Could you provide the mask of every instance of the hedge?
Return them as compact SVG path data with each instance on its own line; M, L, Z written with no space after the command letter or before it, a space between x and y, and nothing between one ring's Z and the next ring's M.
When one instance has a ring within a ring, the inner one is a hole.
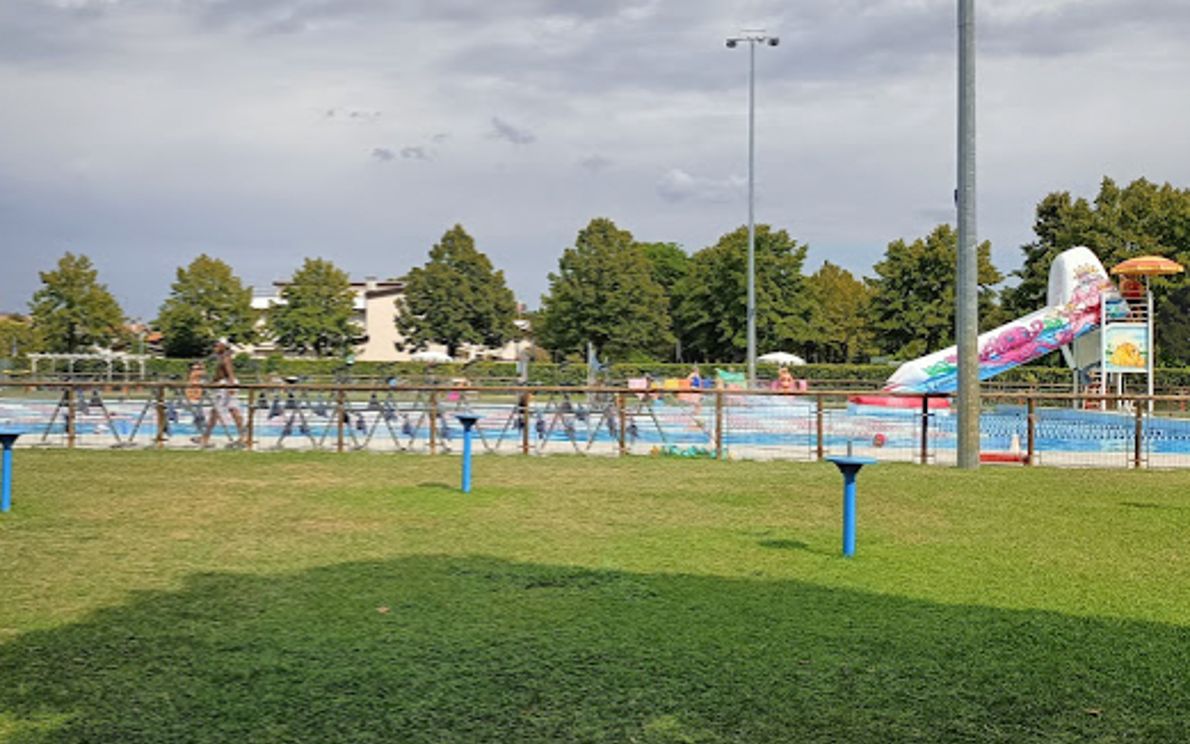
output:
M515 384L517 376L516 364L511 362L484 362L430 365L414 362L358 362L349 367L341 359L257 358L240 355L234 361L240 377L246 381L264 381L277 378L293 377L312 382L356 381L367 382L395 378L404 383L440 383L455 378L466 378L470 383ZM896 365L868 364L808 364L793 368L794 375L823 387L866 384L878 388L896 369ZM657 380L688 375L694 365L666 363L625 363L610 365L600 381L618 385L629 379L647 375ZM587 368L581 364L535 362L530 365L529 383L540 385L584 385L587 380ZM1070 383L1070 371L1065 368L1026 365L1009 371L995 378L993 382L1022 385L1064 386ZM151 379L185 379L192 360L157 358L147 361L146 370ZM1178 368L1157 368L1157 384L1162 390L1190 388L1190 367ZM717 370L745 372L744 363L700 363L700 372L709 377ZM778 365L758 364L758 376L764 380L776 378ZM100 375L104 369L76 365L76 371Z

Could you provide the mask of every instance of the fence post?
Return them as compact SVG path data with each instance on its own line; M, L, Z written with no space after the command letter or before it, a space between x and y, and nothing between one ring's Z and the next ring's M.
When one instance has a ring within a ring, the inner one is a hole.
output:
M76 442L76 430L77 418L76 395L74 387L72 386L67 388L67 445L69 449L74 449Z
M822 461L825 455L824 442L824 403L823 396L820 394L816 396L816 448L817 460Z
M720 388L715 390L716 401L715 402L715 455L716 459L723 459L723 450L724 406L724 390Z
M531 418L532 392L524 392L521 397L522 405L522 440L521 445L522 455L526 455L530 454L530 434Z
M1026 454L1025 465L1030 466L1035 465L1036 445L1036 422L1037 418L1036 409L1036 400L1031 394L1027 401L1027 421Z
M164 441L166 424L166 416L164 398L164 387L156 387L155 396L156 430L155 449L162 449L164 445Z
M1134 468L1139 469L1142 467L1143 416L1143 409L1138 398L1134 403L1135 413L1134 436L1134 443L1133 464Z
M626 418L626 407L623 393L616 393L617 418L619 423L618 432L618 453L621 457L627 453L626 441L626 431L627 427Z
M254 423L257 404L258 391L251 389L248 392L247 422L246 423L246 440L245 447L246 451L254 451L255 439Z
M929 396L922 395L921 418L920 455L920 464L924 465L928 463L928 445L929 423Z
M345 391L341 387L337 392L337 409L336 418L337 422L336 441L336 450L339 454L343 452L345 443L344 434L345 433L344 418L346 411Z
M437 392L431 392L429 398L429 450L431 455L436 454L437 450L437 415L438 411L437 400Z

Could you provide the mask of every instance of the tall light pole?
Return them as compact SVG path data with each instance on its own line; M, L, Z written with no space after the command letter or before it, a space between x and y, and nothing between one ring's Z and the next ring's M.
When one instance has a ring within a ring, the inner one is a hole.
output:
M978 272L976 218L976 172L974 0L958 0L958 96L957 249L956 334L958 366L957 466L964 469L978 469L980 458L980 385L978 367Z
M747 328L747 377L749 389L756 387L756 303L755 280L755 234L754 211L755 91L755 50L758 45L777 46L780 38L773 36L769 36L762 30L744 30L739 35L727 38L726 43L727 48L735 48L741 43L747 43L749 50L749 105L748 128L748 229L746 318Z

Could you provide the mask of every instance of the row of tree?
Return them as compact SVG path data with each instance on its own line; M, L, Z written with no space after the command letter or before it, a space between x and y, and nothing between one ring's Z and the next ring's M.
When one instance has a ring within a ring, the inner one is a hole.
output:
M559 354L579 354L588 341L612 359L677 357L689 360L742 361L746 352L746 231L743 227L721 237L717 243L690 256L671 243L638 243L608 220L598 219L578 234L575 245L564 252L542 303L537 336L541 344ZM912 358L953 344L957 233L948 225L939 225L923 238L891 241L870 278L860 278L828 261L807 277L802 272L807 249L783 231L761 225L756 234L757 337L760 350L791 350L819 362L857 362L877 357ZM1024 266L1013 274L1020 283L998 290L1005 277L992 263L990 243L978 245L979 323L985 330L1045 306L1049 267L1055 255L1078 244L1091 247L1108 267L1136 255L1161 255L1190 266L1190 190L1139 179L1122 188L1106 177L1093 201L1074 197L1068 192L1050 193L1036 206L1035 240L1022 247ZM1177 276L1154 281L1158 351L1165 363L1190 365L1190 282Z
M603 359L622 360L665 359L739 361L745 356L747 230L741 227L691 256L674 243L642 243L607 218L596 218L578 233L573 246L564 250L538 312L529 315L535 342L557 357L584 357L589 343ZM756 232L757 337L760 350L794 350L818 362L856 362L879 356L910 358L953 343L956 233L949 225L939 225L923 238L891 241L871 278L860 278L828 261L808 277L803 272L807 248L784 231L760 224ZM324 259L307 259L281 290L282 303L270 309L263 323L251 304L251 292L225 262L203 255L179 270L153 326L162 332L169 356L201 356L218 336L244 343L267 337L286 350L326 356L348 353L363 332L353 320L355 296L346 273ZM1091 246L1108 266L1133 255L1155 254L1190 263L1190 191L1139 179L1124 188L1105 178L1094 200L1076 199L1066 192L1051 193L1037 206L1036 240L1022 247L1024 258L1017 285L997 292L1004 277L991 262L989 243L979 245L980 325L986 328L1044 305L1049 262L1061 251L1078 244ZM465 343L497 348L516 336L517 305L501 271L496 270L462 226L455 225L431 248L427 262L405 275L405 293L398 297L398 328L411 349L442 343L452 354ZM22 347L66 352L111 344L126 336L123 314L86 257L67 253L54 270L41 273L42 285L30 304L32 324L0 323L0 345L19 334ZM1158 336L1165 361L1190 363L1190 284L1177 277L1158 283Z

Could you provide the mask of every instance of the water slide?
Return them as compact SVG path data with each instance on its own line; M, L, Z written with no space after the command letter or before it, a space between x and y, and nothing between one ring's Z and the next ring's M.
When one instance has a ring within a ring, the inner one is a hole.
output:
M978 339L979 379L985 380L1064 347L1067 361L1077 368L1083 368L1085 358L1098 359L1098 343L1090 337L1100 327L1100 303L1107 300L1110 317L1126 314L1127 308L1100 261L1090 249L1080 246L1068 250L1057 256L1050 267L1046 307L980 335ZM957 349L953 346L902 364L886 382L884 391L903 393L942 393L955 391L957 387Z

